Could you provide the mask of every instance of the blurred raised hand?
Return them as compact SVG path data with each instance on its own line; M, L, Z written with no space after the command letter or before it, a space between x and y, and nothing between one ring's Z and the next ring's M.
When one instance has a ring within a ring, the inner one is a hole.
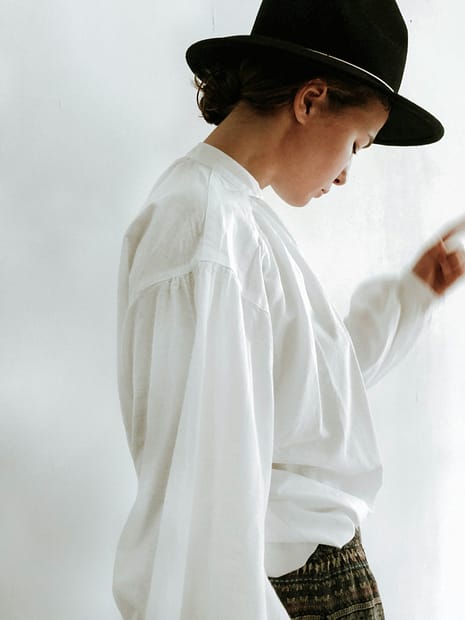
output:
M465 235L465 218L461 218L453 224L449 224L441 234L440 232L438 241L425 252L418 260L412 268L412 271L429 285L438 295L442 295L448 288L464 275L465 271L465 249L460 240L460 235Z

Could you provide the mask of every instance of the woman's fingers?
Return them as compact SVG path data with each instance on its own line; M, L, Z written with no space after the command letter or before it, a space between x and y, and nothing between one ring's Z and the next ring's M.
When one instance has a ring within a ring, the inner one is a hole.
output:
M447 257L439 260L439 264L442 271L443 272L444 280L447 285L450 281L451 276L452 272L452 269L449 263L449 258Z
M442 239L438 239L434 244L425 251L424 251L422 256L420 260L428 258L433 262L439 260L447 254L447 247L445 243L444 243Z
M465 250L456 250L439 259L439 264L443 274L446 285L450 285L463 275L465 272Z

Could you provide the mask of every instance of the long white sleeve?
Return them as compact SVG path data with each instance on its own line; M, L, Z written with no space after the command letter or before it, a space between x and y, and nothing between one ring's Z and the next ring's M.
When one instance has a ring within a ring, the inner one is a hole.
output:
M404 357L414 344L424 327L431 319L432 309L442 298L438 295L409 268L398 277L385 275L369 279L357 287L351 298L349 311L344 321L352 340L367 388L373 385Z
M287 620L289 616L279 600L266 575L264 565L265 518L271 477L274 406L272 373L272 333L268 312L243 298L238 280L232 269L212 262L198 261L188 273L181 273L144 289L120 316L119 369L121 403L129 442L138 477L138 495L122 534L117 553L114 587L115 598L125 620Z

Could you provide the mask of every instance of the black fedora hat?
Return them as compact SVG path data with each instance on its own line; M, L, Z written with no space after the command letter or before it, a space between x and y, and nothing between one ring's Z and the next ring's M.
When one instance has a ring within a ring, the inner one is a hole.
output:
M374 143L395 146L408 146L429 144L440 140L444 134L444 127L434 116L413 102L398 94L405 66L408 43L407 27L395 0L264 0L261 4L250 35L237 35L205 39L192 44L186 51L186 61L193 72L203 79L206 69L215 65L235 66L243 57L256 56L269 63L293 63L304 68L327 67L356 78L388 95L392 106L388 120L376 137Z

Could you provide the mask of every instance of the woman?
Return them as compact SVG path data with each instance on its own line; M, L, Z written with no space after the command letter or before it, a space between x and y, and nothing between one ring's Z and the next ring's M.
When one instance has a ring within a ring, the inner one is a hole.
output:
M373 143L399 145L427 144L442 138L443 126L431 114L397 94L405 63L407 36L404 22L394 0L342 0L264 0L251 34L198 41L187 50L187 60L196 77L199 107L206 121L218 125L209 136L168 168L157 181L140 214L129 227L123 241L118 290L118 379L123 418L139 484L137 496L119 541L114 572L114 595L124 620L284 620L290 618L383 619L382 601L361 544L360 527L380 488L382 469L365 389L381 378L412 346L441 294L464 273L464 250L447 252L444 242L453 229L398 278L379 277L366 282L353 293L348 316L341 321L286 227L263 199L262 189L269 185L291 206L301 206L346 182L352 155Z

